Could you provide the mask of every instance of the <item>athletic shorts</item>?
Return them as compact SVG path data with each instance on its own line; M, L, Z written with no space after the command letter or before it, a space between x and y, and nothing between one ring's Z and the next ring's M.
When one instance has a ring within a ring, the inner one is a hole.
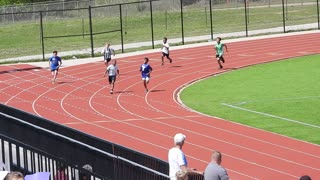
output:
M143 77L142 80L145 81L149 81L150 79L150 77Z
M52 66L50 67L51 71L56 71L57 70L58 71L59 70L59 66Z
M108 79L109 83L111 83L116 81L116 76L114 74L113 76L109 76Z
M106 58L108 59L103 60L108 63L109 62L111 61L111 58Z
M150 80L150 75L146 75L142 74L142 80L145 81L143 80L148 81Z
M169 58L169 53L167 54L163 52L162 53L163 57L165 57Z
M217 54L216 53L216 58L218 58L223 59L223 55Z

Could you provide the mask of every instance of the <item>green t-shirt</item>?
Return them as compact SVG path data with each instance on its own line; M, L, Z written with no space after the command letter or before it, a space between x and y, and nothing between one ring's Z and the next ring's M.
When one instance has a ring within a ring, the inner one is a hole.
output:
M216 54L222 55L223 54L223 50L224 44L220 42L218 45L218 42L215 46L216 52Z

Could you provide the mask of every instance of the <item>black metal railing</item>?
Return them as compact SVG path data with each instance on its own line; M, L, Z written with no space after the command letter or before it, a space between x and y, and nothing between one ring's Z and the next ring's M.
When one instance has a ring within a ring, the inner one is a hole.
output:
M4 165L7 170L18 170L26 174L45 171L51 173L51 178L55 178L59 173L59 169L63 168L62 172L71 179L79 179L81 174L87 174L95 179L126 180L134 179L145 180L168 180L168 163L161 160L113 143L100 139L70 128L61 125L51 121L25 112L2 104L0 104L0 145L1 152L0 159L0 163ZM191 176L190 180L202 180L203 176ZM90 165L92 171L82 168L85 165Z

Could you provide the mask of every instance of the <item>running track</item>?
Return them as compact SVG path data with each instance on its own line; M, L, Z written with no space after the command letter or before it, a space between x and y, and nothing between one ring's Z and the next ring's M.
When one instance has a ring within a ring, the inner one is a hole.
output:
M116 93L110 96L106 81L103 77L104 67L103 62L97 62L61 68L57 84L52 85L50 81L50 73L47 69L39 68L26 64L5 65L0 67L0 86L1 92L0 102L32 113L104 139L123 145L161 159L167 160L167 150L173 146L172 137L176 132L181 132L187 135L187 144L183 147L191 166L203 171L213 149L219 149L223 154L223 164L227 169L232 179L298 179L300 175L308 174L315 179L320 179L320 146L300 141L237 124L220 119L203 115L184 108L177 100L178 91L185 85L197 79L203 78L222 71L218 71L216 63L213 59L213 49L209 46L179 49L171 52L174 61L173 65L166 63L164 67L160 67L159 52L118 59L121 74L116 84ZM309 54L320 53L320 33L310 33L310 34L228 43L229 52L226 56L225 71L249 65ZM144 56L148 56L154 69L150 85L150 92L146 93L143 88L138 70Z

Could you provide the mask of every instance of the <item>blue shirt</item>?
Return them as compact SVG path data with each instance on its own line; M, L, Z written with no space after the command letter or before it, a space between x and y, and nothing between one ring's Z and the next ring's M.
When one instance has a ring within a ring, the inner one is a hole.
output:
M58 56L53 56L48 60L50 61L50 65L51 67L55 67L59 66L59 62L61 62L61 58Z
M152 71L152 67L148 64L142 64L140 68L140 70L142 74L142 76L150 76L150 74L148 74Z

